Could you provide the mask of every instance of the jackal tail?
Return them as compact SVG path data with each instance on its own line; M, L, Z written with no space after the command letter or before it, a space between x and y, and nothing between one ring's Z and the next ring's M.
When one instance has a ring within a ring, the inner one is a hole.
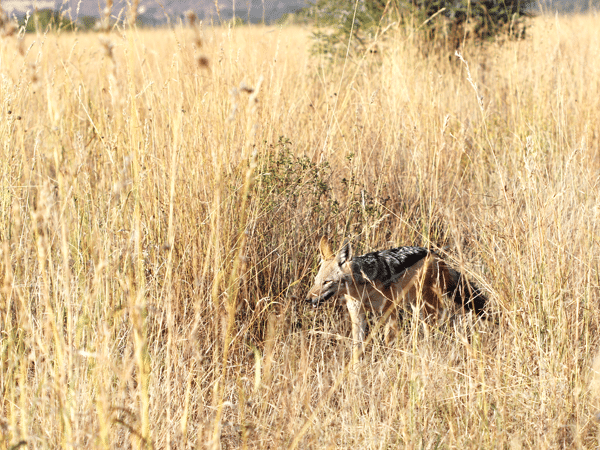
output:
M487 301L486 297L478 286L470 281L465 275L460 273L454 269L448 267L448 271L450 275L450 279L447 288L450 295L454 302L466 311L472 311L479 316L484 314Z

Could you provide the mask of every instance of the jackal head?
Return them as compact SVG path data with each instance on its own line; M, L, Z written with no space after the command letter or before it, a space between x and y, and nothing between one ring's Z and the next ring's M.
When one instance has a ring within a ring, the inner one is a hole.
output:
M319 245L319 249L321 260L320 268L315 278L314 284L307 294L307 301L315 307L344 291L346 287L346 282L352 281L352 270L351 266L352 256L352 250L349 242L345 242L340 251L336 255L332 251L330 245L326 237L322 237Z

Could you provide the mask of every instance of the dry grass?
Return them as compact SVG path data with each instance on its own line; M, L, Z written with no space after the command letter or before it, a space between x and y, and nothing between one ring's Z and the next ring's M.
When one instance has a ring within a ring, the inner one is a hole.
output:
M98 34L33 35L19 43L13 35L0 39L0 131L1 140L0 250L0 449L24 443L30 448L84 447L335 448L595 448L599 445L598 410L599 277L600 26L598 17L537 19L530 40L463 49L464 64L456 55L424 58L411 40L398 33L379 45L379 52L332 66L308 54L309 31L301 28L202 28ZM468 318L452 326L425 326L413 318L392 348L374 338L360 367L349 371L348 325L339 309L306 310L302 300L316 265L316 241L325 232L335 237L354 236L358 251L403 244L436 246L487 290L499 324L472 324Z

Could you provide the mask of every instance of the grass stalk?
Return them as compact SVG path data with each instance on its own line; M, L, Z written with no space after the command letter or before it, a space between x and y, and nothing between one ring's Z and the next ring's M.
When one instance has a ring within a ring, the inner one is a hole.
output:
M101 40L96 33L71 32L26 34L21 42L8 35L0 44L0 86L0 397L0 448L29 447L170 448L597 448L600 404L596 377L600 330L598 255L599 87L591 81L600 76L598 19L590 15L534 19L529 39L462 47L460 59L423 54L405 31L392 27L377 39L377 52L347 57L343 67L309 55L310 31L300 26L212 27L189 14L191 28L145 29L111 23L113 4L107 1ZM408 311L395 341L384 344L377 322L371 322L362 362L355 368L351 361L350 323L342 303L311 309L303 301L318 261L317 241L325 233L338 243L350 237L358 253L401 245L431 246L485 290L496 321L481 323L462 318L451 325L426 326Z

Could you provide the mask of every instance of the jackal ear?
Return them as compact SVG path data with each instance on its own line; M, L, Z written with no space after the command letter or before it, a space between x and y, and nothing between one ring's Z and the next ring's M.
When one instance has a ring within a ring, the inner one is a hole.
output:
M328 240L326 236L323 236L320 241L319 246L320 255L322 260L326 260L333 259L334 255L332 251Z
M345 240L343 245L342 247L336 256L336 260L340 266L349 261L352 259L352 249L349 240Z

